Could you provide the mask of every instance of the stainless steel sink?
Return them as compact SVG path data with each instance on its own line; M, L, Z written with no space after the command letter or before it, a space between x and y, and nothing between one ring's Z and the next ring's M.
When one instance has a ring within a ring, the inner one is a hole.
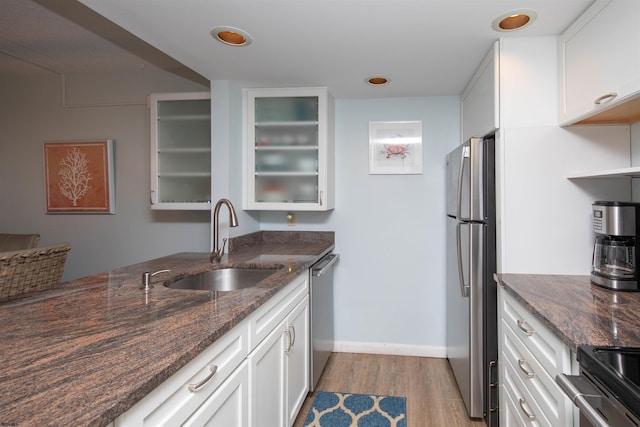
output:
M184 278L167 285L168 288L179 289L220 291L222 292L242 289L253 286L259 282L277 271L277 268L261 269L239 268L223 268L202 273Z

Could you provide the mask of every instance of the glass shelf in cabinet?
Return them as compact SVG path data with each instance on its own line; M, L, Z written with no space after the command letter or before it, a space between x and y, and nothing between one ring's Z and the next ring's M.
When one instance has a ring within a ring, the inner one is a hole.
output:
M271 176L275 177L279 176L286 177L301 177L314 176L318 176L318 172L314 172L286 171L270 171L266 172L255 172L254 175L257 176Z
M209 200L200 199L196 199L194 200L161 200L157 203L168 204L181 204L185 203L190 204L209 204L212 202Z
M182 116L210 116L211 110L211 104L210 99L169 99L165 100L158 100L157 104L157 116L161 117Z
M209 115L169 115L165 116L158 116L156 121L209 121L212 117Z
M319 125L319 121L313 120L307 121L263 121L253 123L257 127L316 127Z
M205 177L209 177L212 175L208 172L166 172L162 173L158 173L158 177L162 177L183 178L190 178Z
M255 151L282 151L287 150L312 151L320 149L317 145L263 145L262 143L256 142Z
M175 153L208 153L212 152L210 148L193 147L184 147L182 148L159 148L157 151L160 153L170 153L168 154Z

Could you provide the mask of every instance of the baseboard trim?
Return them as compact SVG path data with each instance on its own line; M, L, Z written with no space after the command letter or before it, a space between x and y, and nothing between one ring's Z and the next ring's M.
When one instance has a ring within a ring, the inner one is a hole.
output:
M446 358L446 348L437 346L426 346L399 344L385 343L350 342L346 341L336 341L334 344L334 352L353 353L380 354L392 355L425 357L442 358Z

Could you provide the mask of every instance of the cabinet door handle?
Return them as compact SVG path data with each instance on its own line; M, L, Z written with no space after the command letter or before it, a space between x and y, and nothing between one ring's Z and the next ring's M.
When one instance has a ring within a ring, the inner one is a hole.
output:
M287 328L284 332L287 336L287 346L285 350L285 353L289 353L291 350L293 343L292 345L291 333L290 328Z
M531 327L531 326L526 323L526 321L522 320L517 320L517 324L519 328L525 335L530 336L534 333L534 331Z
M207 377L202 380L198 382L193 384L189 384L188 388L190 392L196 392L212 379L215 375L217 371L218 367L217 365L209 365L208 368L210 369L210 373Z
M524 407L526 403L528 407L528 405L525 399L526 398L519 398L519 404L521 409L525 415L529 420L533 421L537 418L536 417L531 411Z
M518 363L519 367L524 374L529 378L534 378L535 376L535 372L525 367L526 361L525 359L518 359Z
M601 96L595 99L594 102L595 105L599 105L607 103L611 101L617 97L617 93L613 92L612 92Z
M293 324L289 326L289 327L291 331L292 340L291 341L291 346L292 348L295 344L296 338L295 326Z
M287 336L288 340L288 344L286 350L285 348L285 353L289 353L293 347L295 343L296 336L295 329L294 325L289 325L289 327L284 331Z
M323 191L321 190L319 194L319 198L320 206L323 206Z

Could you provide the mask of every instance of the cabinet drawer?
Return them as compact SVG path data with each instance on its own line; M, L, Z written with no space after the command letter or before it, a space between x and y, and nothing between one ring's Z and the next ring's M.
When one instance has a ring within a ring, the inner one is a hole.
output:
M516 425L531 426L543 426L556 427L546 417L544 413L518 376L516 369L511 364L509 360L502 360L503 380L503 385L504 401L506 401L510 410L512 418L517 419Z
M207 400L183 426L185 427L208 426L222 426L245 427L249 427L248 414L249 391L248 388L248 366L245 360L232 374Z
M182 368L116 420L115 427L128 426L173 426L182 424L225 380L242 362L248 354L248 321L239 324ZM189 389L200 383L195 391Z
M524 345L548 373L553 379L557 374L570 372L570 351L563 343L521 306L506 294L502 301L502 306L503 320L514 332Z
M249 351L252 351L286 316L309 292L308 281L308 272L306 269L302 274L297 277L288 285L277 293L251 315L249 322Z
M539 362L526 347L511 328L505 324L502 329L502 356L514 369L518 377L526 387L532 397L551 423L558 426L571 424L572 416L572 407L570 401L557 385L554 380Z

